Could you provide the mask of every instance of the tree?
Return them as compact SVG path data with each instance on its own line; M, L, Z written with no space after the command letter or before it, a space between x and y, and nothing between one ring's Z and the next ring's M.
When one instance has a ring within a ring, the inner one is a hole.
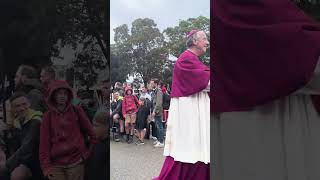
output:
M114 85L116 81L117 82L125 82L130 71L129 69L130 67L127 62L128 60L124 57L126 56L122 54L123 52L118 50L115 46L111 46L110 49L111 49L110 58L110 63L111 67L112 67L110 72L111 80L111 84Z
M106 14L106 1L102 0L78 0L74 3L70 4L70 2L65 0L61 0L57 2L57 10L63 21L56 22L60 28L56 29L56 33L60 35L59 44L61 48L66 45L70 45L76 53L75 54L75 59L73 63L77 79L81 81L81 85L85 85L87 89L95 84L98 76L98 73L102 71L107 71L107 67L109 70L109 60L106 46L109 44L107 36L106 19L105 12Z
M190 18L187 20L180 21L178 26L168 28L161 33L156 24L152 19L147 18L141 19L137 19L132 22L132 27L130 31L126 24L120 26L114 29L115 33L115 45L111 49L111 76L113 83L117 80L125 80L129 74L134 77L142 77L145 82L153 78L158 78L164 81L165 84L171 84L174 62L175 61L169 60L169 54L177 57L184 51L186 50L185 41L186 34L193 29L200 29L205 31L210 38L209 29L210 23L208 18L201 16L197 18ZM209 49L202 58L205 63L209 65L210 57Z
M127 25L124 24L114 29L115 33L115 35L114 39L116 43L115 44L110 46L110 51L111 49L110 56L111 74L111 81L113 85L116 82L122 82L126 81L127 78L131 71L130 67L132 66L131 62L132 48L130 41L129 29Z
M320 21L320 1L318 0L293 0L294 3L307 14L314 18L315 20Z
M165 63L168 58L168 54L165 45L164 37L153 20L148 18L142 19L137 19L132 22L132 27L130 32L127 25L122 25L116 28L115 29L115 49L117 53L111 53L116 55L118 60L121 60L121 66L125 66L130 67L124 71L129 74L135 76L140 76L146 81L153 77L161 78L161 74L163 73L163 67ZM113 69L114 63L114 59L111 64ZM124 76L119 79L125 78Z
M78 47L82 45L81 52L76 54L76 61L83 60L83 56L99 62L103 61L108 65L107 50L106 45L109 44L107 40L106 11L106 1L102 0L77 0L72 2L65 0L32 0L28 1L10 0L5 0L0 2L0 13L1 17L0 26L0 48L3 53L3 60L6 64L5 73L12 79L19 64L32 64L38 68L45 65L49 64L52 58L59 58L61 48L67 45L71 45L75 51ZM97 50L104 56L97 60ZM93 69L93 66L86 67Z
M178 26L172 27L170 27L164 30L164 34L166 38L167 44L167 48L170 54L178 58L180 54L186 50L186 37L187 33L194 29L198 29L203 30L207 35L209 40L210 38L210 19L207 18L203 16L199 16L198 18L188 18L190 19L180 21ZM205 64L209 65L210 59L210 51L208 50L205 55L204 54L201 58Z

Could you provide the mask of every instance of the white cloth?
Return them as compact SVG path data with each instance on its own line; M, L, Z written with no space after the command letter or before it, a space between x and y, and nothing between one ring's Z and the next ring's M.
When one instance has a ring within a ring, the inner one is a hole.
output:
M320 67L318 63L313 79L305 87L290 95L256 107L251 111L216 113L212 115L213 156L215 167L215 172L214 179L225 180L243 179L250 180L316 180L320 179L320 173L319 169L320 163L320 116L314 106L309 94L320 94Z
M168 118L165 145L164 151L164 155L173 157L175 161L187 163L195 163L199 161L207 164L210 163L210 99L208 93L203 91L187 97L172 98L171 100Z

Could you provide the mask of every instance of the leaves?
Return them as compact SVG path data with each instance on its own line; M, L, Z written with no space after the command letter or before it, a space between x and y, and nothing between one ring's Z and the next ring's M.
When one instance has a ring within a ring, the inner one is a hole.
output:
M156 77L160 78L160 74L162 73L162 69L168 56L167 52L165 48L165 44L164 37L153 20L148 18L138 19L132 22L132 27L130 31L128 26L124 24L114 29L115 33L115 39L116 44L111 50L111 75L113 83L120 80L123 81L126 79L128 74L139 74L146 81L152 77Z
M124 24L114 29L115 33L114 39L115 43L111 48L111 77L112 83L119 81L124 82L130 73L132 75L137 75L142 78L146 82L152 78L158 78L164 81L165 84L171 84L173 71L174 61L170 60L168 56L173 56L178 57L182 52L186 50L186 34L193 29L200 29L205 31L209 35L209 30L210 22L208 18L201 16L197 18L191 18L187 20L180 21L177 26L168 28L162 32L157 28L157 24L151 19L147 18L141 19L137 19L132 22L132 28L128 29L128 25ZM208 64L210 59L210 52L207 52L202 58L204 62Z
M210 38L210 19L207 18L203 16L199 16L198 18L188 18L190 19L180 21L178 26L172 27L170 27L164 30L164 34L167 40L167 48L170 54L178 58L180 54L185 51L186 47L186 37L187 33L194 29L198 29L203 30L207 35L209 40ZM206 54L201 57L201 58L205 64L209 65L210 59L210 51L207 51Z
M320 1L318 0L293 0L293 2L307 14L314 18L315 20L320 21Z
M32 0L28 1L10 0L5 0L0 2L0 48L3 52L3 56L6 66L6 74L13 76L19 64L25 63L35 65L38 67L49 64L51 59L57 58L63 60L67 57L61 57L61 50L66 46L71 47L76 53L74 64L77 72L82 68L87 68L93 75L83 79L79 75L79 81L83 80L81 84L91 84L96 81L96 74L104 68L108 68L107 48L107 43L106 9L106 0Z

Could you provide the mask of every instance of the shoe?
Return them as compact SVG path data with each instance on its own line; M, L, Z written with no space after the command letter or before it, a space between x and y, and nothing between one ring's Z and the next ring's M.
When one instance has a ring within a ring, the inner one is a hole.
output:
M155 137L151 136L152 139L156 141L158 139Z
M126 138L126 142L128 143L130 139L130 137L127 133Z
M144 145L145 143L143 141L139 140L136 142L136 145Z
M121 134L120 136L121 142L126 142L126 135L125 134Z
M114 141L116 142L120 142L120 139L118 135L116 135Z
M137 145L140 143L140 139L139 139L134 143Z
M126 142L129 144L133 143L133 136L130 136L128 141Z
M155 145L159 143L160 142L156 140L156 141L153 142L153 145Z
M153 146L156 148L163 148L164 147L164 143L161 143L159 142L155 145Z

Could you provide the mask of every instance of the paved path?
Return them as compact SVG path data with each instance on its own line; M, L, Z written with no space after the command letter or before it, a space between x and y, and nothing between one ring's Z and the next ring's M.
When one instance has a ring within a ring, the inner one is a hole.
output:
M145 144L138 146L133 143L131 144L123 143L119 142L115 142L111 140L110 145L110 154L111 162L110 160L111 172L111 180L150 180L154 177L159 175L164 159L163 152L163 148L154 148L152 144L153 140L145 140Z

